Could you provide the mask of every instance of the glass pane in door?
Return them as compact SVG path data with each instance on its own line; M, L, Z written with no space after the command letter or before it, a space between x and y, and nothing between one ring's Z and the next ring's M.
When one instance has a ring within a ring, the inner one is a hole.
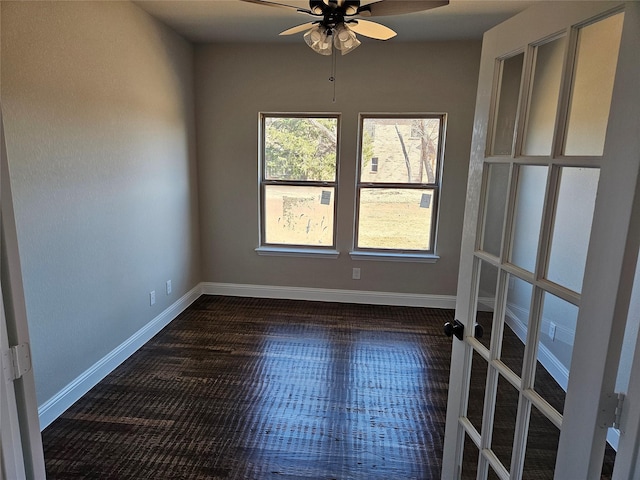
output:
M524 57L524 53L519 54L502 60L500 65L501 69L499 88L499 93L496 106L494 107L495 115L493 127L493 139L491 151L493 155L511 155L513 150L513 141L514 139L519 96L523 65Z
M502 375L499 375L496 397L491 445L491 448L504 467L508 470L511 462L516 423L516 416L518 407L519 393Z
M603 154L607 126L615 76L624 15L620 13L584 27L579 31L578 45L564 147L564 154L570 156L580 155L589 156L599 156Z
M527 115L527 119L523 149L525 155L549 156L552 151L552 146L562 74L564 58L567 40L564 36L535 47L535 60L531 91Z
M479 433L481 433L485 392L486 386L488 364L474 349L473 354L467 411L467 418Z
M523 165L518 168L518 175L516 197L510 257L510 262L530 272L534 271L536 261L547 180L548 167L542 166Z
M563 413L565 399L578 315L578 307L551 294L545 292L543 298L543 304L537 356L538 361L535 374L534 389L550 404L560 413Z
M461 479L466 480L476 480L479 455L479 450L471 438L465 434L462 470Z
M497 267L487 262L479 261L479 277L477 301L476 316L476 323L482 327L483 331L482 337L478 339L488 350L490 347L494 313L496 308L496 291L499 271Z
M507 192L509 183L510 166L506 164L489 164L485 166L486 170L484 200L486 206L485 213L482 223L481 250L498 257L500 256L504 218L506 207Z
M532 294L532 285L525 281L517 277L510 275L506 303L505 319L504 323L500 356L500 360L517 375L521 377L522 373L526 336L528 328L529 316Z
M501 478L490 466L488 473L487 480L501 480Z
M531 407L529 426L524 462L524 466L522 478L532 480L553 480L555 465L560 434L559 429L540 412L535 407Z
M581 290L594 211L599 179L599 169L591 168L564 167L561 171L559 188L554 220L549 261L546 279L579 293Z

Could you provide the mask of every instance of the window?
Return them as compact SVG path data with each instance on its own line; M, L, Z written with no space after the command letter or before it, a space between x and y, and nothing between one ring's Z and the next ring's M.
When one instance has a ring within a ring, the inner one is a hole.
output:
M418 115L378 116L362 115L361 120L359 175L357 186L357 202L355 250L362 252L368 251L398 253L433 254L435 249L435 237L445 121L445 115ZM372 159L376 159L374 171Z
M312 247L335 248L335 217L337 182L337 162L339 119L338 115L311 115L261 114L261 166L260 179L261 201L261 247Z
M372 157L371 160L371 173L377 173L378 171L378 157Z

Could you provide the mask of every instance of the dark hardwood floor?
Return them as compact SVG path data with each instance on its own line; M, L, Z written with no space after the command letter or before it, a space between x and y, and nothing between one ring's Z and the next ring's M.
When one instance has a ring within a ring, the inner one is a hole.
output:
M54 479L440 479L451 343L442 333L442 325L454 316L450 310L204 296L42 432L48 478ZM546 435L536 426L537 446L542 459L540 479L554 467ZM476 391L482 382L482 375L476 375Z

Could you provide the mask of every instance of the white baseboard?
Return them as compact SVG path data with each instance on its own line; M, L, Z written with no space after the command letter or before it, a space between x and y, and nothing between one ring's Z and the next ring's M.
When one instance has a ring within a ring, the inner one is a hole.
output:
M238 284L202 282L202 294L263 298L268 298L348 303L421 307L455 309L456 296L442 295L410 294L402 293L328 289L317 288Z
M193 288L124 342L92 366L55 395L44 403L38 409L38 413L41 431L50 424L72 405L159 332L199 297L202 293L201 284Z

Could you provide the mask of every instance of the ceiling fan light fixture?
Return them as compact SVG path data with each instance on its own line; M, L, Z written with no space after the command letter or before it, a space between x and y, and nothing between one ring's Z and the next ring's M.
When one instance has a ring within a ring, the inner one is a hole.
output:
M303 37L308 46L317 53L324 55L331 55L332 51L332 41L326 28L320 25L316 25L305 33Z
M362 19L359 17L399 15L425 11L449 4L449 0L308 0L309 9L272 0L239 0L249 3L281 8L286 8L315 17L317 21L307 23L290 28L280 33L280 35L293 35L311 29L304 34L304 39L308 46L318 53L324 55L331 55L334 48L339 49L343 55L358 47L361 43L355 34L378 40L388 40L396 36L396 32L382 24Z
M361 45L361 42L357 39L356 34L343 23L339 23L334 29L334 44L337 49L341 51L342 55L345 55Z
M343 6L345 10L345 15L350 16L356 15L358 12L360 5L360 1L352 0L344 0L343 5Z

